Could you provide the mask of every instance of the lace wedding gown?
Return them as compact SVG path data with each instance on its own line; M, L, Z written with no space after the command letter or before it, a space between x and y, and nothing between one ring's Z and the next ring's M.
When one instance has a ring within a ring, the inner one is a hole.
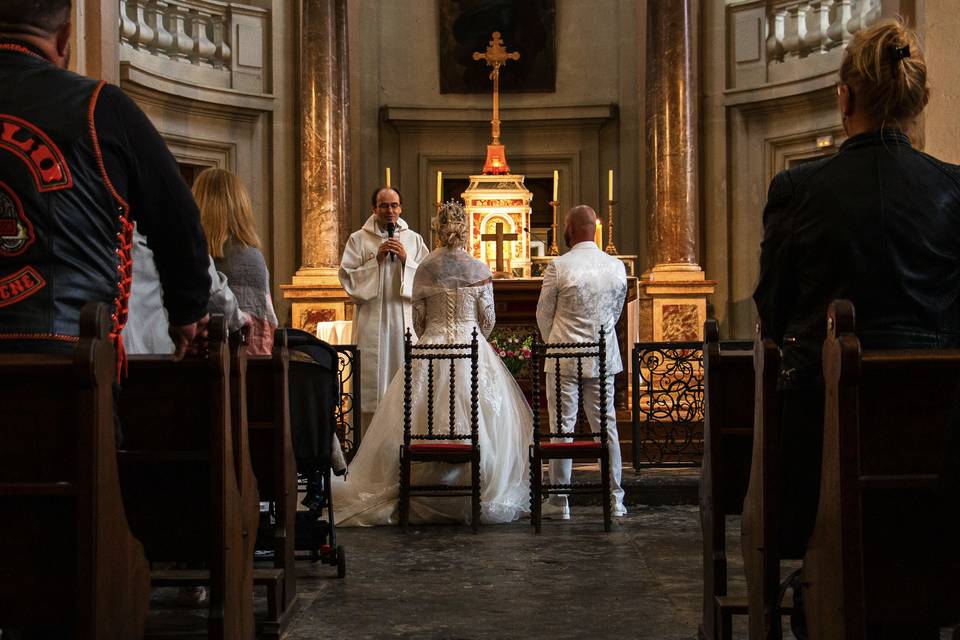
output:
M532 413L519 387L486 339L495 323L492 285L488 281L482 285L443 290L414 303L414 322L420 344L449 343L470 343L473 328L478 326L479 440L481 455L481 523L510 522L529 512L528 450L531 438ZM337 526L372 526L398 523L399 451L403 436L403 368L395 376L381 402L345 479L334 478L333 491ZM422 498L411 498L410 522L470 522L470 497ZM469 484L469 464L413 463L413 484ZM427 368L424 361L415 361L412 378L412 432L427 433ZM469 434L470 396L470 360L459 360L456 369L456 432ZM446 361L434 370L434 432L449 429L449 366Z

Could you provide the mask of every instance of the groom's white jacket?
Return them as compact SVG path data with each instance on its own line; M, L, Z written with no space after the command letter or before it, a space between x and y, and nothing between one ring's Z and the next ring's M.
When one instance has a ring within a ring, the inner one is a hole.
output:
M552 261L545 271L537 311L537 322L544 341L548 343L581 342L593 342L598 339L600 327L604 328L606 343L606 374L613 375L623 370L615 327L623 308L627 285L625 268L620 260L601 251L594 242L586 241L577 244L568 252ZM583 364L583 376L589 378L599 377L597 361L584 359ZM562 359L561 364L561 375L576 375L576 359ZM553 372L552 363L548 361L547 372Z

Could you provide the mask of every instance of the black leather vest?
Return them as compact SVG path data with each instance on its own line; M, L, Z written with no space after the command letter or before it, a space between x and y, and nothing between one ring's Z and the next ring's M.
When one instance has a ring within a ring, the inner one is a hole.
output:
M101 83L55 67L36 53L20 45L0 42L0 351L8 343L25 341L73 342L78 333L80 307L89 300L109 303L114 311L115 333L123 327L129 282L128 222L126 207L119 195L114 194L105 174L93 125L93 111Z

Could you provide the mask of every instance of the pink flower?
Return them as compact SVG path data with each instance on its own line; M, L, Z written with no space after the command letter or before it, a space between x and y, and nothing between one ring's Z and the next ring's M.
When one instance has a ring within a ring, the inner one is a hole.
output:
M500 350L498 353L498 354L501 358L506 356L506 354L504 351Z
M515 356L515 352L513 351L508 351L507 354L508 357L513 357Z

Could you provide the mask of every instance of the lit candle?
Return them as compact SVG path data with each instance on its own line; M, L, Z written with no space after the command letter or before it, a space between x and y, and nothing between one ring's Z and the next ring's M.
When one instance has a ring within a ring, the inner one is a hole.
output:
M613 196L614 192L613 187L613 177L614 173L612 169L608 171L608 200L613 201L614 197Z
M437 171L437 180L436 184L437 188L437 202L440 203L442 202L442 171Z
M553 194L552 199L555 203L557 201L558 193L558 171L554 169L553 174Z
M602 249L602 222L599 220L597 220L595 234L595 241L598 247Z
M391 188L391 171L390 167L386 167L386 186L387 188Z

